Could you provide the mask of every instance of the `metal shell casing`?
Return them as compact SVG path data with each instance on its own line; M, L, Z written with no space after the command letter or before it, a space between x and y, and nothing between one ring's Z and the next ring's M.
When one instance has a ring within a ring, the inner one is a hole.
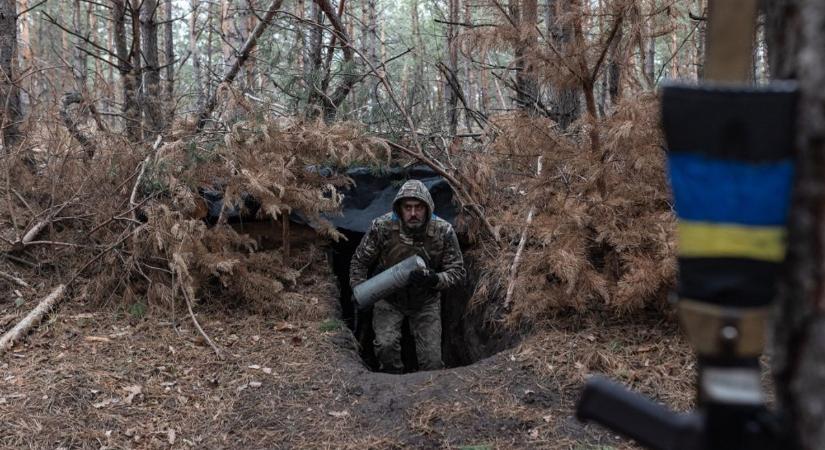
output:
M364 309L370 306L379 300L393 293L407 285L410 273L419 268L426 268L426 262L419 256L415 255L407 258L353 288L353 297L358 309Z

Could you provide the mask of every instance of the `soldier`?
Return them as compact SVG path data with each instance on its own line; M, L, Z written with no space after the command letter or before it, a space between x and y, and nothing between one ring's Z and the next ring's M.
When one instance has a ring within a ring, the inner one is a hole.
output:
M449 223L433 214L434 204L429 192L422 182L410 179L401 187L393 202L392 211L374 220L357 248L351 263L350 280L353 287L410 256L417 255L425 260L427 268L412 272L407 286L398 292L375 303L373 314L373 326L375 333L375 347L382 372L403 373L403 364L401 358L401 329L404 318L408 318L416 349L416 353L420 370L442 369L444 365L441 356L441 340L440 291L453 287L462 281L465 275L463 260L455 232Z

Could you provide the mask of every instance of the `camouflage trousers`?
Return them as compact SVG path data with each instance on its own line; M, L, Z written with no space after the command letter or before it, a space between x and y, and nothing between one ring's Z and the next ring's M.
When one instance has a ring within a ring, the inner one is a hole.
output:
M408 316L411 333L414 339L419 370L430 370L439 369L444 367L441 356L441 329L440 301L431 302L420 309L406 314L382 299L375 304L373 315L373 326L375 333L375 347L379 362L381 371L393 373L402 373L404 368L401 356L401 343L403 319Z

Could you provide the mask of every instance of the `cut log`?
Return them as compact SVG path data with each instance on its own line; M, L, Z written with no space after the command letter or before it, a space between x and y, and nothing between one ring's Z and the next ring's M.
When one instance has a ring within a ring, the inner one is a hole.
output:
M13 344L28 333L32 329L37 326L45 315L54 305L60 301L65 293L66 285L61 284L56 288L35 307L31 312L0 338L0 356L13 346Z

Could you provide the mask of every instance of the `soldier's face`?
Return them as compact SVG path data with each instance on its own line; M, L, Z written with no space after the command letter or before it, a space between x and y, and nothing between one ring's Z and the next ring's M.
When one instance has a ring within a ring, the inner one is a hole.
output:
M401 218L405 225L410 228L420 228L424 223L427 207L425 203L421 201L412 199L406 199L401 201Z

